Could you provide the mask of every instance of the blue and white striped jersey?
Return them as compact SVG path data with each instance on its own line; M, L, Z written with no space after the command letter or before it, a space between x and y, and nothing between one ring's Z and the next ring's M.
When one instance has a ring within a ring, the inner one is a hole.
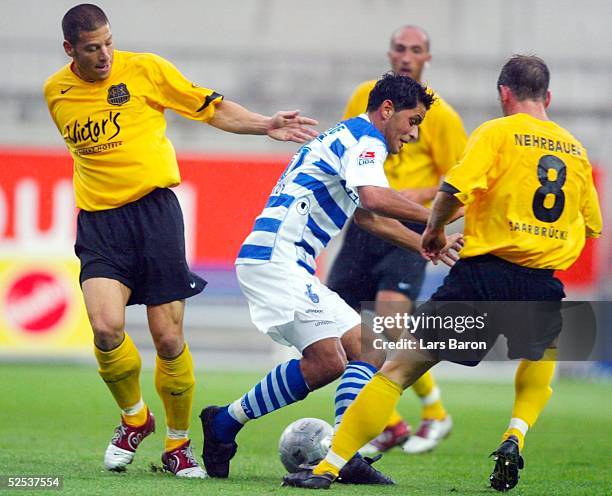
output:
M389 187L383 166L388 152L385 140L382 134L370 121L366 113L356 117L339 123L299 149L292 159L273 190L261 214L257 217L252 231L243 242L235 264L253 264L277 261L296 263L313 275L315 271L315 259L332 238L337 235L360 203L356 187L368 185Z

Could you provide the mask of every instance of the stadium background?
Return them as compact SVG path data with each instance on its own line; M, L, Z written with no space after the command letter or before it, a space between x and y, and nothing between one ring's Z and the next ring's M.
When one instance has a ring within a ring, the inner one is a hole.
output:
M512 53L534 53L544 58L551 68L553 101L550 116L581 139L598 169L598 184L606 226L610 221L610 189L612 185L612 52L612 4L606 0L451 0L405 1L400 0L208 1L111 0L98 2L110 18L117 49L155 52L170 59L187 77L261 113L296 108L320 120L320 130L336 122L356 84L386 72L389 33L403 23L417 24L429 31L434 59L425 74L425 80L458 110L469 133L483 121L500 115L494 86L501 65ZM73 252L75 210L70 182L71 161L49 117L41 91L45 78L68 61L61 47L60 19L74 1L3 0L0 4L0 308L0 472L66 471L63 460L78 453L86 467L69 472L88 495L112 490L128 493L132 481L134 490L153 494L165 486L156 478L149 487L145 468L136 479L102 479L95 490L86 468L98 465L115 414L111 399L95 372L91 338L77 282L78 264ZM205 293L188 301L185 328L201 381L196 401L228 401L250 384L258 374L291 353L255 332L233 274L232 259L280 171L297 146L258 137L232 135L168 114L168 133L179 153L184 183L178 190L185 214L190 262L210 281ZM610 372L603 363L561 363L559 375L580 377L579 381L559 379L553 413L540 428L545 435L533 449L542 458L558 455L555 467L532 472L530 494L542 494L561 477L569 486L586 475L588 494L604 494L605 469L592 467L609 441ZM462 427L434 459L440 478L430 479L431 460L411 461L415 473L423 473L422 479L408 479L416 495L450 490L445 480L465 480L466 463L485 474L480 460L507 417L515 365L497 362L470 369L445 364L436 370L450 409ZM284 425L302 415L330 418L329 403L319 398L261 422L262 436L250 435L251 449L241 453L238 470L255 479L269 464L276 482L281 472L276 457L262 458L257 450L273 452L275 440ZM569 298L611 300L612 292L610 238L604 234L568 280ZM154 354L142 307L128 308L127 327L141 350L145 367L152 368ZM57 439L65 434L65 422L73 422L70 408L83 410L88 428L65 440L56 462ZM443 269L431 268L422 298L443 278ZM144 389L159 412L149 374L143 374ZM595 401L604 409L585 421L584 415ZM83 401L72 399L71 384L81 384ZM150 443L141 457L158 458L157 447ZM320 264L322 277L334 253L333 246ZM572 444L574 457L563 455L566 443ZM612 315L602 325L610 337ZM250 479L237 479L252 494ZM386 463L401 465L400 455ZM270 480L258 482L266 493ZM575 457L585 461L575 469ZM462 463L454 463L461 449ZM535 475L544 476L536 487ZM465 447L470 438L476 446Z

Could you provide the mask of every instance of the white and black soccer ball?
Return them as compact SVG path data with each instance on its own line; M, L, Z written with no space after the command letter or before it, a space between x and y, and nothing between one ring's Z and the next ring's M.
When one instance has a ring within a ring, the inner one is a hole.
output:
M285 468L291 473L297 472L304 467L311 467L319 463L326 455L330 448L333 435L333 428L326 422L320 419L314 418L302 418L290 424L283 432L279 441L279 453L281 461Z

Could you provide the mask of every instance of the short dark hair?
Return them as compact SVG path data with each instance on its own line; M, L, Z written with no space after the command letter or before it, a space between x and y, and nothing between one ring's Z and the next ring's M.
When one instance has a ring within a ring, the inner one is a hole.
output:
M513 55L510 59L503 67L500 73L497 83L497 88L503 85L509 88L517 99L521 101L526 99L535 100L539 99L544 100L546 97L549 85L550 77L549 69L543 60L536 56L530 55Z
M430 108L434 100L434 96L428 92L426 87L407 76L396 75L392 73L386 73L381 79L377 81L369 96L367 108L367 112L377 110L385 100L389 100L393 103L394 107L397 112L407 109L415 108L420 101L426 109Z
M79 41L79 36L82 31L94 31L106 24L109 24L108 18L101 8L92 4L80 4L67 11L62 20L62 28L64 39L74 45Z

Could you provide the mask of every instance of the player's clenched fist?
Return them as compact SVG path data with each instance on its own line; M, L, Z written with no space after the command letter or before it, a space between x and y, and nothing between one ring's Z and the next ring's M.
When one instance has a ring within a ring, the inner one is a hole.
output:
M433 230L428 226L423 233L421 240L421 246L425 256L433 262L436 263L440 253L446 245L446 237L443 229L439 230Z
M436 265L440 261L451 268L459 258L458 252L464 247L464 239L461 233L451 234L447 239L442 231L436 236L433 231L426 229L422 236L421 245L424 256ZM425 237L429 234L427 242Z

